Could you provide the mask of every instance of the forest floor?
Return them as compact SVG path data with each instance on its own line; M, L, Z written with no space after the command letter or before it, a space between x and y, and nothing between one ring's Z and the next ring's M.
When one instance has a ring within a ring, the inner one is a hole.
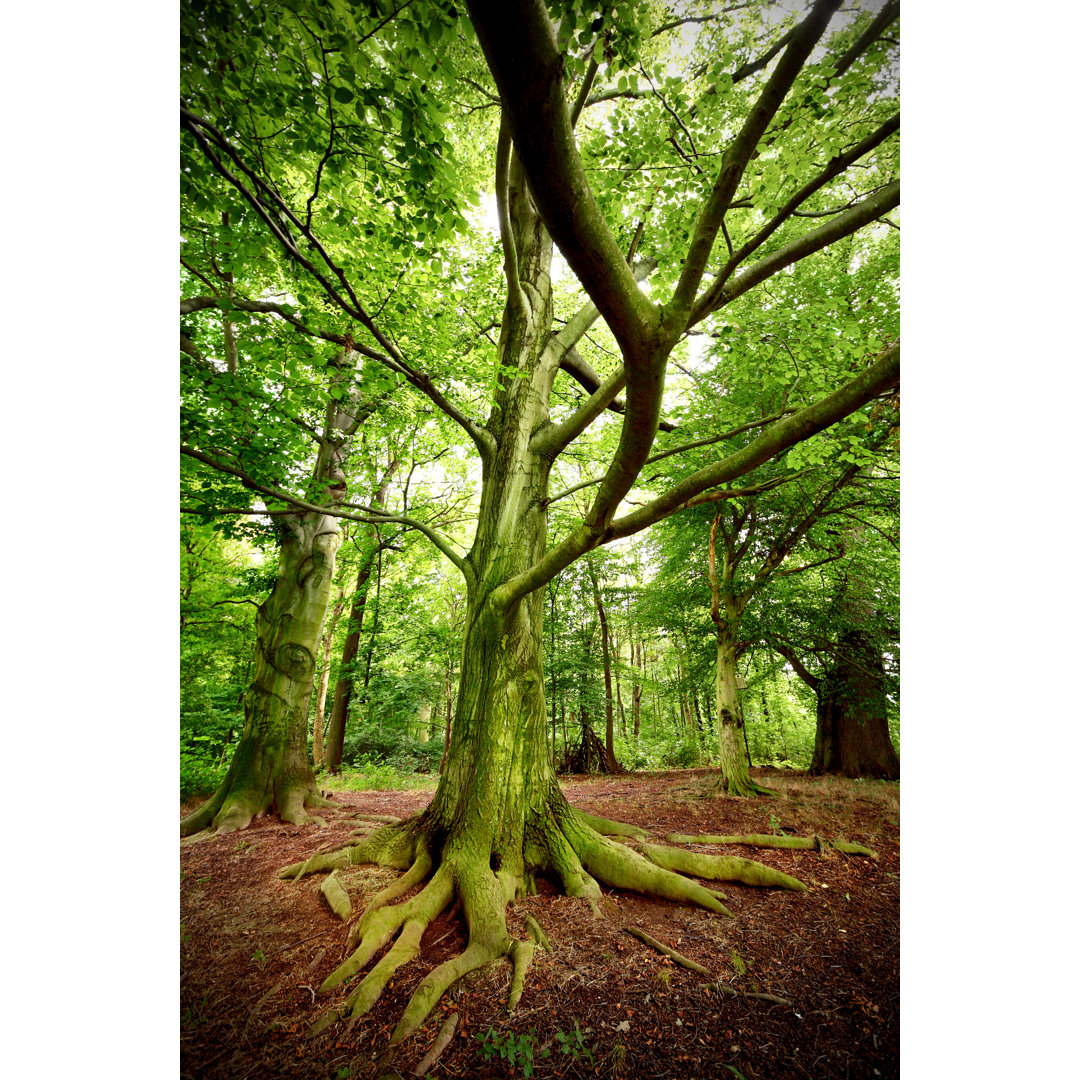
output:
M662 844L668 832L703 834L787 833L853 841L875 849L878 859L829 852L707 847L694 850L748 856L796 876L809 887L805 894L718 882L735 919L605 888L605 919L596 919L583 901L566 898L550 886L507 910L509 932L525 938L525 914L530 912L549 935L554 951L537 950L516 1015L505 1017L511 965L503 960L467 978L446 994L422 1029L405 1042L393 1066L409 1077L451 1013L459 1013L454 1037L429 1074L432 1079L527 1077L523 1057L508 1061L495 1050L507 1034L534 1036L533 1076L762 1080L895 1077L899 1075L899 784L804 777L794 772L754 769L752 775L778 792L778 797L741 800L714 797L714 769L565 778L562 786L571 804L591 813L643 826ZM372 1011L351 1026L340 1021L313 1038L305 1034L315 1020L346 997L345 987L319 997L316 988L345 955L346 928L320 897L321 874L286 883L276 871L350 835L358 822L329 812L325 830L258 819L247 830L181 846L181 1077L185 1080L239 1080L260 1077L330 1080L382 1076L374 1064L413 989L428 970L465 947L463 927L445 911L427 930L418 959L398 972ZM404 816L427 805L431 791L336 793L344 809ZM790 1000L790 1006L703 989L710 979L679 966L624 931L637 926L709 970L713 978L739 991L766 993ZM398 876L387 868L357 867L337 872L359 914L367 897Z

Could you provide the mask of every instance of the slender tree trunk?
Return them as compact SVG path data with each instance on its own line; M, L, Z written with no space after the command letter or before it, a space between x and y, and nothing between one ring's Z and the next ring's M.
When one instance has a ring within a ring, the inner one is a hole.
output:
M379 628L379 609L381 597L382 557L382 549L380 545L376 558L376 591L372 627L366 657L363 689L364 693L363 697L365 702L369 685L373 655ZM381 732L381 719L382 715L380 712L379 721L379 729Z
M643 689L641 681L638 676L639 670L644 676L644 653L642 641L638 641L636 645L637 655L637 662L634 666L635 677L632 688L632 704L633 734L636 741L640 738L641 707L641 701ZM631 647L633 653L634 645L632 640Z
M720 788L732 796L750 796L758 793L759 789L749 776L749 758L743 711L738 695L736 666L737 650L737 635L742 609L732 587L735 564L730 544L726 544L721 573L716 572L716 535L721 522L722 508L714 517L709 540L709 577L712 590L711 617L717 629L716 698L718 760L721 772Z
M589 572L592 579L594 599L599 618L605 691L605 749L607 760L606 764L608 772L616 772L619 767L615 758L613 740L614 734L613 711L612 680L607 619L597 579L590 565Z
M344 604L344 597L340 595L335 604L326 630L323 636L318 686L316 692L312 732L313 764L318 769L324 762L324 715L330 672L330 662L333 638Z
M377 550L371 550L363 560L357 576L349 618L347 635L343 644L327 734L325 752L325 764L331 773L340 772L346 725L355 682L355 667L362 633L364 616L371 572L374 566Z

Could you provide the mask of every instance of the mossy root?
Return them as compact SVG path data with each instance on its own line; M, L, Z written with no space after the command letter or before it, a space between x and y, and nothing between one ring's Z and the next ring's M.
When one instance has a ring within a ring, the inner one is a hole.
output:
M418 843L417 837L411 829L402 825L386 825L358 841L354 841L343 847L327 852L318 852L304 861L287 866L278 872L278 878L298 880L306 874L330 871L346 866L372 863L404 870L409 868L415 859Z
M320 887L320 892L333 913L345 923L350 919L352 912L352 905L346 892L338 880L334 871L325 879Z
M778 887L795 891L806 891L806 886L795 878L758 862L735 856L714 856L661 845L642 844L641 849L645 857L658 866L679 873L685 873L710 880L733 881L748 885L770 887Z
M624 836L644 841L649 840L651 835L645 830L632 824L614 821L586 813L576 809L575 814L583 823L598 833L605 836Z
M386 977L378 986L378 993L395 969L415 955L424 929L438 915L451 899L454 885L449 874L443 866L420 893L405 903L392 907L384 907L366 914L359 922L359 943L355 951L324 980L319 992L325 992L346 981L362 969L379 950L383 948L403 925L409 924L407 933L403 930L401 948L395 946L384 960L393 955L395 959L391 966L376 965L379 974L372 986L386 973ZM377 999L377 992L367 1007ZM405 955L410 947L412 952Z
M717 844L754 846L777 849L802 850L821 849L821 839L817 837L802 837L765 834L723 835L694 835L670 833L665 837L671 844ZM877 852L861 845L840 840L825 842L838 851L848 854L866 855L876 860L878 856Z
M712 891L706 889L698 883L651 861L629 848L593 833L591 837L575 837L572 841L584 867L598 880L610 886L669 900L692 903L709 910L729 917L734 917Z

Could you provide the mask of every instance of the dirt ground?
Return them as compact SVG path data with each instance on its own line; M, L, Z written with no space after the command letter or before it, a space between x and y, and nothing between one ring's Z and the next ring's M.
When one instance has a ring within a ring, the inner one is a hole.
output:
M463 980L439 1002L423 1029L405 1042L392 1067L410 1076L451 1013L459 1014L454 1038L428 1075L434 1078L527 1077L524 1059L505 1060L496 1052L505 1035L534 1036L533 1076L765 1080L894 1077L899 1076L899 786L882 782L806 778L796 773L754 769L752 774L780 795L751 801L715 797L712 769L569 779L562 784L570 803L594 814L642 825L661 843L668 832L700 834L788 833L854 841L875 849L879 859L828 853L699 846L695 850L752 857L798 878L809 887L805 894L719 883L735 919L605 888L605 919L595 919L587 905L547 888L507 910L510 933L525 938L525 913L531 913L553 941L553 952L537 951L515 1016L505 1017L511 965L503 960ZM418 960L398 972L371 1013L351 1024L338 1022L311 1038L310 1025L346 998L346 986L319 996L318 985L345 956L346 929L320 896L321 874L290 883L277 878L278 869L350 837L359 822L331 812L325 830L260 819L245 831L181 846L181 1077L191 1080L240 1080L261 1077L331 1080L384 1076L376 1061L411 992L427 971L464 948L463 928L445 912L428 928ZM342 793L334 797L353 811L404 816L427 805L430 791ZM730 988L788 998L790 1006L704 989L709 979L672 962L624 931L636 926L698 963ZM357 867L338 872L358 916L367 897L398 876L386 868Z

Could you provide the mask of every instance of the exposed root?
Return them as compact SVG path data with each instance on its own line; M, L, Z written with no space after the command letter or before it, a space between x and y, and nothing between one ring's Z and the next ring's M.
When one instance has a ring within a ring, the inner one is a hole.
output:
M422 846L411 867L399 878L372 896L362 913L361 920L350 931L348 945L354 945L359 941L360 931L364 916L386 906L406 893L416 885L425 880L431 872L433 862L426 848Z
M524 940L518 939L512 943L509 954L513 967L509 998L506 1007L507 1014L512 1015L515 1011L522 994L528 969L531 964L537 946L535 940Z
M646 858L657 865L679 873L685 873L710 880L735 881L747 885L784 888L795 891L806 891L806 886L795 878L758 862L735 856L714 856L662 845L642 844L641 849Z
M714 892L689 879L656 864L629 848L594 833L591 838L584 833L574 838L574 847L585 868L598 879L611 886L673 901L692 903L722 915L733 917Z
M315 1038L338 1020L340 1019L340 1014L335 1010L330 1010L318 1018L315 1022L311 1024L306 1033L306 1038Z
M392 815L387 815L362 812L357 812L350 815L351 819L388 824L400 824L403 819Z
M363 968L378 951L384 947L403 924L409 923L402 935L401 948L390 952L371 973L372 977L392 954L403 959L386 969L379 990L395 969L416 953L424 929L442 910L450 900L453 884L444 866L435 875L424 889L409 901L395 907L384 907L365 915L359 923L359 944L355 951L324 980L319 992L324 992L346 981ZM354 1008L354 1015L358 1015L372 1005L377 995L363 1008ZM349 1002L355 1006L355 993ZM406 957L405 952L411 947L412 951Z
M552 945L548 937L539 924L531 914L526 914L525 919L527 929L530 935L537 944L546 951L552 951Z
M420 1028L444 993L461 977L505 956L513 966L507 1009L512 1014L519 1004L537 947L551 948L547 935L530 915L526 915L527 938L517 940L507 932L506 904L525 892L534 873L556 873L568 895L583 898L599 916L602 884L676 902L691 903L730 918L722 894L684 875L803 890L803 883L761 864L731 856L713 856L642 842L645 831L573 810L565 803L553 807L555 817L528 834L521 858L497 860L475 846L475 838L447 837L431 849L422 816L382 826L368 836L332 851L322 851L279 872L286 879L362 863L377 863L407 871L371 898L348 938L355 949L324 981L319 992L330 991L361 973L380 952L387 951L348 993L344 1009L325 1014L325 1024L351 1011L350 1025L375 1005L394 973L418 955L426 929L452 903L460 908L468 931L465 950L430 971L417 986L391 1036L387 1053ZM660 951L711 978L710 973L663 946ZM625 928L655 948L660 945L632 928ZM405 901L401 897L426 881L418 893ZM333 875L323 887L324 894L334 892ZM608 837L625 837L629 844Z
M622 836L631 837L638 840L650 840L650 834L645 830L635 825L613 821L600 817L588 814L580 810L575 810L575 815L588 826L598 833L605 836Z
M876 860L879 856L876 852L861 845L840 840L826 841L819 836L809 837L800 837L780 835L754 834L725 836L715 835L691 835L670 833L666 838L670 843L681 844L733 844L780 849L807 850L817 849L821 851L829 847L846 854L866 855Z
M413 1071L414 1077L423 1077L431 1070L451 1042L459 1020L459 1013L452 1013L443 1024L431 1048Z
M701 985L698 989L714 990L722 994L729 996L760 1000L793 1008L793 1002L788 999L767 993L742 991L718 981Z
M712 974L708 969L684 956L675 950L665 945L655 938L636 927L624 925L623 930L640 940L654 949L667 956L683 967L710 978Z
M306 807L337 810L346 809L343 805L324 798L315 790L300 783L275 786L271 784L265 791L246 786L233 786L233 774L230 773L207 802L180 822L180 836L186 837L208 829L214 832L227 833L246 828L254 818L274 808L282 821L297 825L314 824L320 827L326 827L325 820L307 812Z
M752 778L746 777L744 782L727 782L722 774L718 779L716 784L717 794L733 797L777 796L781 794L775 790L758 785Z
M638 928L630 926L623 926L624 931L630 934L687 969L711 978L712 976L708 969L684 956ZM792 1001L767 993L743 992L716 980L710 983L702 985L699 989L710 989L727 995L762 1000L781 1005L792 1007Z
M347 846L326 852L317 853L306 860L286 867L279 871L278 877L297 880L306 874L330 871L345 866L373 863L404 870L410 867L416 855L417 838L411 829L400 826L387 826L377 830L369 836Z
M506 889L494 876L482 870L477 874L470 863L457 869L458 887L469 935L469 944L462 953L440 965L427 975L414 992L390 1040L392 1046L398 1044L421 1026L444 992L462 976L510 952L514 941L506 932L505 923ZM436 876L448 866L446 862Z
M352 912L352 905L346 892L337 879L335 870L325 879L320 888L321 893L331 909L342 921L346 922L350 919Z
M529 935L528 939L512 941L509 954L513 967L509 999L507 1003L507 1014L512 1015L515 1011L522 994L527 973L533 959L536 948L540 947L547 951L551 950L550 940L534 918L526 913L526 925Z

